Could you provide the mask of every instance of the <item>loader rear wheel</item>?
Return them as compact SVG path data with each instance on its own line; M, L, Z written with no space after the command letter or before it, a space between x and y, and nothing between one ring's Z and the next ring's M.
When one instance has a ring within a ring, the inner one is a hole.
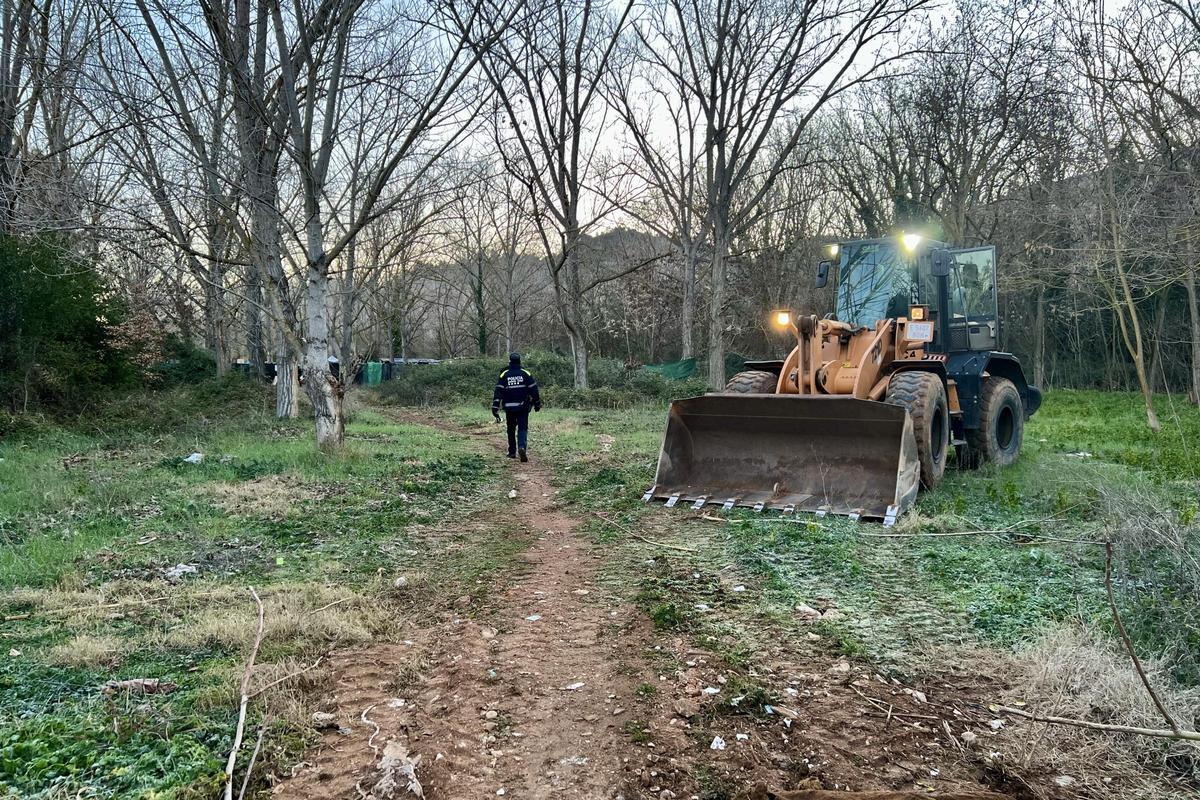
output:
M921 470L921 484L928 489L935 488L942 478L945 470L949 443L950 421L945 387L938 376L929 372L909 371L893 375L889 382L885 402L906 407L912 420Z
M777 388L778 376L771 372L756 370L750 370L737 373L728 381L724 389L724 393L759 394L774 394Z
M1009 466L1017 460L1022 443L1024 422L1024 406L1019 392L1010 379L989 376L985 381L980 396L980 424L978 428L967 432L966 461L969 466L978 466L985 461L1001 466Z

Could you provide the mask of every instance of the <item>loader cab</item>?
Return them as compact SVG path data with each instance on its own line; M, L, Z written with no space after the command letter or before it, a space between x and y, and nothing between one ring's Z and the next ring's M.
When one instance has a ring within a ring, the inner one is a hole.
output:
M851 241L830 246L831 263L836 264L836 318L859 327L873 328L878 320L908 316L912 305L929 306L938 322L932 349L942 352L999 350L999 325L997 309L995 247L953 249L940 242L910 235L893 238ZM942 279L935 275L934 254L943 250L949 258L944 297L939 286Z

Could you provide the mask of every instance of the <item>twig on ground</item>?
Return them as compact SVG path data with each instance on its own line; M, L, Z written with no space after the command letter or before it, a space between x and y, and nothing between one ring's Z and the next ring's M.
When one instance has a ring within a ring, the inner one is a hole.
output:
M245 796L257 757L261 749L266 730L265 723L260 729L254 749L249 762L247 766L246 771L238 796L238 800L244 800Z
M601 512L593 512L595 516L633 537L639 540L652 545L663 548L692 553L697 552L695 549L654 540L641 535L627 527L611 519Z
M169 595L145 599L136 599L120 600L102 604L50 609L3 616L4 622L28 619L37 616L47 616L89 611L104 610L132 606L147 605L164 601L200 598L220 593L219 589L192 593L182 593L175 595ZM270 596L268 592L265 596Z
M1112 584L1112 569L1113 549L1111 540L1104 542L1105 548L1105 564L1104 581L1109 606L1116 626L1127 653L1144 687L1158 710L1176 736L1180 735L1182 731L1177 722L1166 708L1149 680L1139 659L1121 618L1116 602Z
M310 665L293 672L285 675L253 691L249 696L251 699L276 686L282 683L306 673L317 667L323 660L324 656L321 656Z
M364 723L370 725L374 730L368 740L368 745L378 758L378 747L373 744L373 740L380 732L380 726L368 717L369 713L379 704L371 704L361 713L360 718Z
M902 717L935 721L943 721L943 718L939 716L895 711L893 706L889 704L885 707L883 703L865 694L856 687L852 686L850 688L863 699L879 710L880 712L884 712L889 720L893 717Z
M66 614L83 611L101 610L126 606L145 605L169 599L168 596L148 599L115 601L111 603L97 605L79 606L8 615L3 618L4 622L27 619L36 615L45 616L59 614Z
M310 612L312 614L316 614L328 609L349 601L355 599L355 597L351 596L333 601Z
M1164 729L1156 729L1105 723L1100 723L1049 715L1040 715L1011 707L1000 705L995 708L1003 712L1039 722L1072 726L1095 730L1200 742L1200 732L1181 730L1177 732Z
M250 586L250 592L256 604L257 610L257 628L251 651L247 660L241 684L239 712L233 743L226 764L226 782L224 794L225 800L233 800L233 775L237 757L244 735L247 712L250 697L249 686L254 665L264 635L265 623L265 612L262 600L254 588Z

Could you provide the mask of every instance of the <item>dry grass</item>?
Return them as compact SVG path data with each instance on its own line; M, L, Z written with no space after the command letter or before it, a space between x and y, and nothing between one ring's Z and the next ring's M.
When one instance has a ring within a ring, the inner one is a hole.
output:
M317 585L279 586L263 598L266 622L264 644L296 646L299 652L313 652L333 647L367 642L394 629L396 624L395 614L370 598ZM212 645L241 649L250 646L255 628L255 610L248 598L243 607L224 607L199 611L188 620L170 630L163 638L163 645L185 649L197 649Z
M1074 778L1073 789L1100 797L1153 799L1195 797L1196 782L1200 780L1200 746L1158 738L1096 732L1060 725L1012 723L999 738L1005 770L1015 775L1049 773ZM1160 728L1166 727L1127 657L1097 634L1081 627L1064 627L1052 631L1019 651L1014 658L1015 674L1008 702L1023 701L1035 712L1103 723ZM1172 689L1157 664L1145 663L1146 668L1166 706L1184 726L1192 726L1200 715L1200 690ZM1190 789L1175 786L1191 783Z
M217 483L206 488L208 495L219 508L231 514L263 516L279 519L289 516L296 512L300 501L312 497L312 492L301 484L295 476L271 475L244 482Z
M65 642L51 648L46 655L47 662L55 665L80 668L105 667L114 667L118 664L125 644L118 636L104 635L80 634Z

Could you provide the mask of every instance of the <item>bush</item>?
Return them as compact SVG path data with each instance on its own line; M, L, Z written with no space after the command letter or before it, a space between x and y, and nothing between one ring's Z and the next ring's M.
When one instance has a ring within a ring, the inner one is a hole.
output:
M0 236L0 404L20 412L39 405L74 406L91 397L97 389L131 382L134 374L126 358L111 345L107 328L120 321L121 309L108 299L102 283L90 266L72 257L54 242Z
M188 385L202 382L216 376L216 364L212 354L197 346L192 342L172 333L163 340L163 360L150 369L159 386L168 387Z
M648 402L664 402L674 398L703 393L706 385L698 378L675 382L649 370L628 370L620 359L596 358L589 365L589 389L574 389L573 364L569 357L541 351L533 351L523 357L523 365L536 377L545 403L549 406L596 409L615 409L628 408ZM394 379L381 386L381 396L387 401L403 405L433 405L459 403L489 404L496 378L507 366L507 358L471 358L454 360L435 365L407 365L399 368Z

